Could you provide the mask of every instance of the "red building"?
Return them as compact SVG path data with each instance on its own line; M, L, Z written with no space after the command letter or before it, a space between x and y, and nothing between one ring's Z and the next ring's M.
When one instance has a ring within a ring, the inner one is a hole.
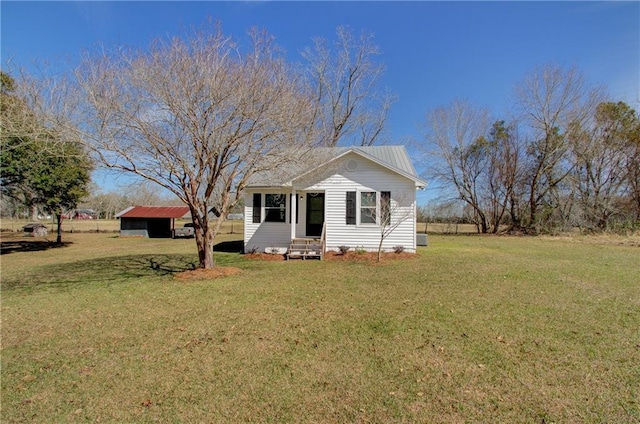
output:
M120 218L120 232L123 237L139 236L153 238L171 238L175 227L175 219L188 217L190 212L188 206L133 206L116 214L116 218Z

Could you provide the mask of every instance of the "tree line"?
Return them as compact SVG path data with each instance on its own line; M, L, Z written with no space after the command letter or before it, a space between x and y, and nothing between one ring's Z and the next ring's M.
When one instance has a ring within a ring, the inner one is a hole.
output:
M495 233L505 230L535 234L577 228L585 231L634 230L640 226L640 122L637 112L624 102L609 101L601 88L590 86L578 70L548 65L534 70L516 87L512 119L493 119L488 110L460 100L427 112L424 142L418 147L433 158L429 174L450 197L464 203L467 216L481 233Z

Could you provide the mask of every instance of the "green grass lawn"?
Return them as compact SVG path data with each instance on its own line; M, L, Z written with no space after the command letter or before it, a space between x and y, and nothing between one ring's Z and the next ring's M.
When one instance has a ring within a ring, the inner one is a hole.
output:
M194 240L120 239L111 234L68 234L66 247L2 254L2 422L395 422L610 422L623 423L640 422L640 248L615 239L499 237L461 236L432 236L414 259L386 260L381 264L363 261L259 261L234 253L216 253L217 264L241 268L240 274L212 280L182 281L172 275L197 263Z

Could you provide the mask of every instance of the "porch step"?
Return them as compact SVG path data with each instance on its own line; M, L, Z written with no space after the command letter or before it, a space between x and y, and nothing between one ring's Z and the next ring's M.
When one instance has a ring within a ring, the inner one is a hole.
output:
M314 258L323 259L322 244L319 240L313 239L293 239L290 245L286 255L287 260L293 258L300 258L304 260L308 258Z

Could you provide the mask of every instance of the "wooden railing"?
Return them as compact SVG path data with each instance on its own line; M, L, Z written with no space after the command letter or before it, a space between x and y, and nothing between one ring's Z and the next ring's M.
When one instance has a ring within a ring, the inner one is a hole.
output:
M321 236L321 244L322 248L321 255L321 259L323 259L324 254L326 251L326 222L327 221L323 222L323 226Z
M319 243L317 238L294 238L292 239L286 254L286 259L297 258L305 259L310 258L318 258L322 260L324 258L324 254L326 250L326 223L323 223L323 226Z

